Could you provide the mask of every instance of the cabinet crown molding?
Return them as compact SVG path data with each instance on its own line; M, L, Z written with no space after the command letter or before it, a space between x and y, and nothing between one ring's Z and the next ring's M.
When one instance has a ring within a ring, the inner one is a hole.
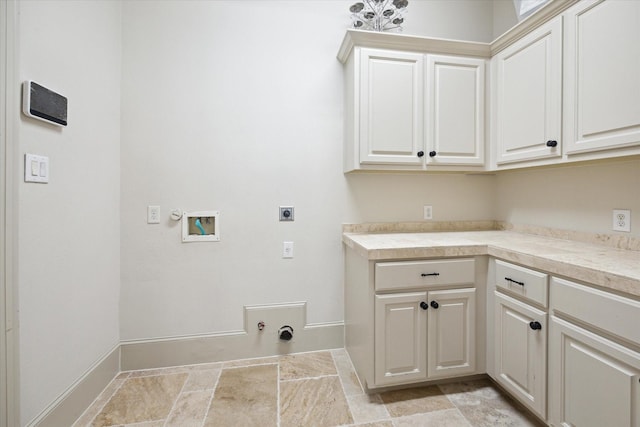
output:
M337 59L342 63L345 63L354 46L428 53L473 56L484 58L490 58L514 42L561 13L580 0L551 0L537 12L520 22L490 43L457 40L408 35L396 33L389 33L368 31L352 29L347 30L337 55Z
M350 29L347 30L337 56L338 60L344 64L355 46L427 53L454 54L469 56L474 56L484 58L489 58L491 53L491 45L487 43L463 41L415 36L393 33L385 33Z

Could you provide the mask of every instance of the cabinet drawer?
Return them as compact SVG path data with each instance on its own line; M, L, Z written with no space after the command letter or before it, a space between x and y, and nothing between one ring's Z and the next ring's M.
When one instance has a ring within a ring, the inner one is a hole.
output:
M548 275L544 273L539 272L498 260L495 260L496 284L498 288L505 289L526 299L537 303L547 308L547 304L548 282L547 284Z
M592 325L602 330L640 345L640 329L637 322L640 317L640 302L562 279L551 277L551 295L552 307L555 312L560 312Z
M383 262L375 264L375 291L415 288L423 288L447 285L467 285L475 283L475 259L449 259L445 260L421 261Z

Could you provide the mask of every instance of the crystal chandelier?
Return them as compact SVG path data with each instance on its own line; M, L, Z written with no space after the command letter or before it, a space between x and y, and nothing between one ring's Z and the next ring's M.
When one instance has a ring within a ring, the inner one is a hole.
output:
M408 4L408 0L363 0L352 5L349 10L352 13L353 27L359 29L378 31L386 31L394 29L402 30L401 25L404 20L402 15L405 11Z

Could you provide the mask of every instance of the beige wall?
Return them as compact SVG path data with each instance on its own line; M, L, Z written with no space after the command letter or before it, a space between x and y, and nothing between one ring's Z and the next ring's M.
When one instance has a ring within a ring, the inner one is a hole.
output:
M518 23L518 19L513 0L493 0L493 27L492 40L494 40L508 30Z
M50 160L50 183L46 184L23 183L24 165L20 165L18 181L19 238L19 310L21 423L26 424L35 418L118 343L118 300L120 280L119 258L120 158L120 84L121 8L119 2L107 1L76 2L46 0L48 1L19 1L19 81L32 79L59 92L68 97L68 127L60 128L22 116L18 128L20 154L31 153L48 156Z
M495 189L497 200L495 215L497 219L519 224L531 224L562 229L610 234L621 233L612 231L612 210L618 208L632 210L632 232L622 234L640 237L640 159L610 161L594 164L503 172L497 176Z
M343 222L421 220L424 204L433 204L435 219L490 219L492 215L492 177L449 175L342 175L343 76L336 55L349 22L348 1L265 2L261 1L175 2L128 1L124 4L122 136L122 261L121 338L126 340L201 334L242 329L242 305L308 301L308 322L315 323L343 320L341 226ZM412 1L405 33L414 33L418 21L425 35L459 38L491 34L491 5L490 1ZM179 226L166 218L173 207L190 210L221 210L221 242L181 244ZM161 205L163 219L160 225L146 225L146 205ZM295 223L278 223L278 206L290 204L296 206ZM282 241L294 241L294 259L282 259ZM486 25L469 24L487 15Z

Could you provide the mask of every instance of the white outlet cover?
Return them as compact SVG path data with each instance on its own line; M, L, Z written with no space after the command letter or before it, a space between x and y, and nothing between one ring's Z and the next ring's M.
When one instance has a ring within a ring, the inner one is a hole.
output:
M631 232L631 211L623 209L613 209L613 217L612 228L614 231Z
M431 205L424 205L423 219L428 220L434 219L433 218L433 209Z
M159 224L160 222L160 206L148 206L147 217L147 223L150 224Z

